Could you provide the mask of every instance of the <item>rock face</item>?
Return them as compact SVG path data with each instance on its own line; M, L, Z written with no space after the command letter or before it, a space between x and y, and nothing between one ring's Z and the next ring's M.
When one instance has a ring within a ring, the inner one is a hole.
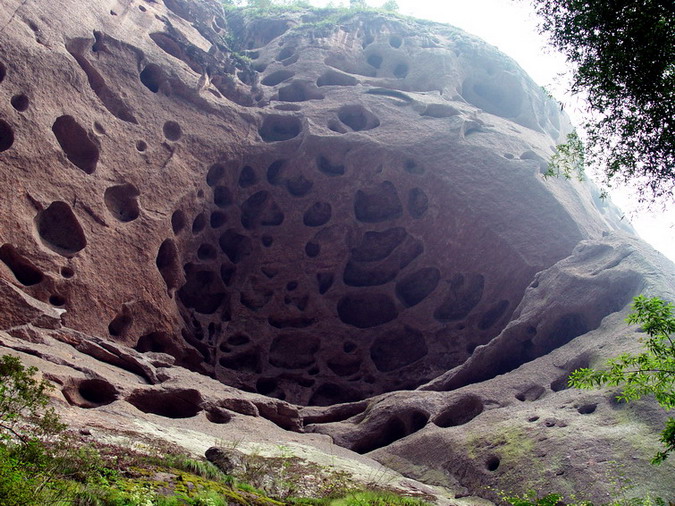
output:
M50 2L39 6L7 0L0 15L0 158L3 198L0 202L0 285L3 303L0 329L31 343L44 328L56 330L59 342L158 384L166 380L152 368L183 366L230 386L308 407L302 409L275 400L265 416L286 429L325 432L355 452L376 454L421 479L426 477L414 466L443 470L437 485L456 485L475 492L480 484L519 486L522 476L506 473L492 442L475 449L462 432L484 420L507 424L515 407L547 397L574 404L574 394L564 391L566 374L596 357L592 344L618 332L630 298L643 291L673 299L673 268L631 235L619 212L588 183L543 178L548 158L570 130L566 116L512 61L481 41L451 27L401 20L389 15L293 12L261 18L205 0ZM131 392L122 399L144 412L171 418L192 417L203 411L204 396L187 382L179 393ZM65 399L82 409L98 408L121 398L114 379L63 380ZM229 404L207 409L212 423L229 422ZM452 463L422 449L440 445L453 446ZM378 394L421 387L414 395L398 393L358 403ZM455 479L459 461L476 475Z

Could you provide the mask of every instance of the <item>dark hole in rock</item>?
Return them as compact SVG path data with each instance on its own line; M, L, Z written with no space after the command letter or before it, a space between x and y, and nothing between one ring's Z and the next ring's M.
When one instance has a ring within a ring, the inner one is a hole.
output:
M541 418L538 416L532 416L527 419L528 422L532 423L537 421Z
M393 35L389 37L389 45L395 48L400 48L403 42L403 40L400 36L396 35Z
M145 13L147 10L145 6L141 5L139 5L138 8L140 11Z
M28 109L30 101L26 95L22 94L18 94L11 98L11 104L17 111L22 112L26 111Z
M597 407L597 403L588 403L590 404L585 404L578 407L577 410L579 414L590 414L595 412Z
M500 461L499 457L495 456L489 456L485 462L485 467L488 471L492 472L496 471L499 467L500 463Z
M201 410L202 397L198 390L192 389L154 390L138 390L133 393L125 400L143 412L155 414L160 416L177 419L178 418L189 418L197 415Z
M325 294L330 288L333 284L334 280L334 274L329 272L325 272L323 273L317 273L316 275L319 292L321 294Z
M213 187L220 181L225 174L226 170L225 166L219 163L212 165L209 169L207 173L206 180L208 186Z
M0 249L0 260L6 264L20 283L25 286L31 286L40 283L44 278L43 272L17 251L15 247L10 244L4 244Z
M180 210L176 210L172 215L171 220L171 224L174 235L178 235L186 226L187 220L184 212Z
M352 76L333 70L328 70L317 79L317 86L354 86L358 83L357 79Z
M78 391L81 397L88 402L97 406L107 405L117 400L119 394L115 387L107 381L100 379L88 379L81 382L78 387Z
M379 119L372 113L360 105L345 105L340 108L338 112L338 117L340 121L354 131L360 131L369 130L378 127L380 123Z
M261 238L261 243L262 243L264 247L271 247L273 243L273 237L272 237L268 235L263 235Z
M252 250L252 243L250 238L241 234L240 234L233 229L229 229L221 235L219 239L219 244L223 252L227 255L231 262L235 264L240 262L247 256L251 254Z
M387 332L377 337L374 341L370 349L370 356L377 369L382 372L388 372L402 368L422 358L427 355L428 350L424 336L421 331L406 326L402 329L398 329Z
M222 264L220 270L221 279L226 286L230 286L233 280L234 275L236 271L236 267L232 265Z
M159 47L168 54L178 59L183 59L183 51L178 43L171 37L167 34L159 32L149 34L150 37L157 45Z
M218 424L224 424L229 423L232 419L232 415L224 409L215 407L206 411L206 417L210 422Z
M308 403L309 405L320 406L330 406L336 404L346 403L360 400L364 397L358 392L349 388L331 383L324 383L316 389ZM308 372L310 374L317 374L320 372L317 368L315 373L311 368Z
M276 58L277 61L282 61L287 59L291 57L295 54L295 48L291 47L284 47L279 53Z
M221 279L212 271L204 269L198 269L188 266L186 273L187 282L178 290L178 296L183 305L189 308L193 308L197 312L203 314L214 314L221 306L226 299L227 295L221 283Z
M238 182L238 185L242 188L247 188L254 185L258 182L257 176L253 168L249 166L244 166L241 170Z
M60 273L62 277L68 279L73 277L75 273L73 269L69 267L65 266L60 269Z
M333 165L327 158L323 156L319 156L317 159L317 166L320 171L330 176L340 176L345 174L345 169L344 165Z
M544 395L546 390L543 386L539 385L533 385L523 389L523 390L515 395L516 399L522 402L527 401L536 401Z
M425 110L422 114L422 116L426 116L434 118L445 118L461 114L458 110L451 106L446 104L428 104Z
M14 141L14 134L13 130L9 124L5 120L0 119L0 152L6 151L13 145Z
M260 129L259 134L263 141L268 142L273 142L289 140L297 136L302 132L302 126L300 121L297 117L289 116L266 116Z
M338 303L337 307L338 315L342 322L360 328L368 328L377 326L388 322L397 318L398 312L392 299L388 295L382 294L365 292L367 293L353 293L343 296Z
M158 65L154 64L148 64L143 70L140 74L140 79L143 85L151 91L151 92L156 93L158 92L164 79L164 75L162 69Z
M223 367L237 371L253 373L260 373L262 369L260 362L260 353L256 350L248 350L241 353L232 355L231 357L221 357L219 360L219 364Z
M249 230L257 228L259 225L266 226L280 226L286 217L279 207L270 197L270 193L266 191L259 191L247 199L241 206L241 222L243 227Z
M440 272L437 268L429 267L419 270L401 279L396 285L396 294L400 301L408 307L412 307L419 303L431 294L436 288L440 280Z
M296 81L279 89L278 94L279 101L292 102L302 102L315 99L323 99L324 95L313 88L307 82Z
M434 318L442 322L456 321L465 318L480 301L482 297L484 285L484 277L480 274L471 273L466 275L458 274L454 275L449 284L447 294L443 303L434 311Z
M115 401L119 397L119 393L111 383L101 379L85 379L83 380L77 380L65 386L63 393L67 400L70 404L89 409L109 404Z
M308 194L311 190L313 186L313 181L306 179L303 175L299 175L292 178L286 179L286 185L287 191L293 196L298 197L302 197Z
M227 215L221 211L213 211L210 216L210 226L214 229L219 228L224 225L227 221Z
M466 424L480 414L481 414L484 408L484 404L479 396L471 394L462 396L447 406L434 418L433 423L440 427L451 427Z
M163 126L163 133L166 139L173 141L178 141L182 136L182 130L180 126L177 122L173 121L166 121Z
M354 201L354 210L357 220L367 223L376 223L396 219L402 216L402 206L395 187L391 182L385 181L379 185L366 190L357 190Z
M419 188L413 188L408 193L408 211L411 217L418 219L422 217L427 212L429 205L429 200L425 192Z
M91 174L95 171L99 156L99 149L90 139L85 129L79 125L75 119L71 116L65 116L58 117L51 128L59 144L70 161L87 174Z
M216 206L220 208L225 208L232 204L233 199L230 191L228 187L222 186L216 186L214 189L214 195L213 199Z
M277 389L278 384L275 378L266 378L262 377L264 378L259 378L256 382L256 388L255 386L257 392L263 395L269 395Z
M227 343L230 345L235 346L241 346L247 344L251 341L249 337L247 335L243 334L234 334L227 339Z
M137 199L140 193L134 185L130 184L125 184L106 188L104 195L104 201L110 213L120 222L129 222L138 218L140 211Z
M291 291L292 291L296 290L298 286L298 282L296 281L290 281L292 282L288 282L286 286L286 290Z
M301 369L313 365L315 361L315 355L318 351L320 346L320 339L310 334L297 334L279 334L273 341L270 347L269 356L269 362L274 366L285 369Z
M352 249L352 260L360 262L373 262L382 260L386 258L409 236L403 227L394 227L381 232L373 231L369 231L364 234L358 246Z
M287 160L277 160L268 166L266 174L267 180L270 184L275 185L280 185L283 181L283 170Z
M320 254L320 250L321 250L320 244L313 242L309 241L305 246L305 252L308 257L312 258L316 257Z
M405 63L401 63L397 64L393 71L394 76L398 78L404 78L408 75L409 71L409 66Z
M124 337L129 330L133 322L132 318L129 316L124 314L120 314L113 319L108 326L108 331L111 336L116 337Z
M311 227L316 227L324 225L331 219L332 213L332 208L330 204L325 202L316 202L306 210L303 216L303 225Z
M4 63L0 62L0 83L3 81L6 75L6 67Z
M351 450L361 454L364 454L377 449L385 447L405 437L410 434L404 422L401 418L394 416L387 421L377 434L371 434L369 438L365 438L358 442Z
M203 213L198 214L193 221L192 228L192 233L196 235L203 231L205 228L207 223L207 219L205 213L201 212Z
M217 250L213 245L206 243L200 245L198 249L197 255L199 259L203 261L207 261L214 260L217 256Z
M95 121L94 124L94 128L95 132L101 135L105 135L108 133L107 132L103 125L97 121Z
M353 261L349 261L346 266L343 275L343 282L348 286L360 287L384 285L394 279L397 275L399 271L398 266L374 266L364 265Z
M482 330L486 330L494 325L504 313L509 306L509 301L505 300L502 300L491 307L481 318L478 324L478 328Z
M137 151L141 152L145 152L147 150L148 146L146 142L142 140L140 140L136 142L136 147Z
M414 174L423 174L424 172L424 168L418 165L417 164L414 160L407 160L404 165L404 170L409 173Z
M368 56L367 61L368 64L377 69L379 69L380 68L383 61L383 59L380 55L376 54L372 54Z
M38 233L44 245L62 256L72 256L86 247L87 243L84 232L75 215L68 204L60 201L56 201L51 203L49 207L42 211L36 216L35 221Z
M282 69L274 72L262 79L261 84L268 86L275 86L293 77L295 73L289 70Z
M64 306L66 303L66 298L62 296L57 294L54 294L49 297L49 303L54 306L59 307Z
M348 341L343 344L343 351L346 353L352 353L357 349L357 345L350 341Z
M172 340L168 333L159 331L146 334L140 337L135 347L136 350L142 353L150 352L157 353L165 353L173 355L178 352L178 347Z
M334 359L329 359L326 363L330 370L334 372L337 375L343 377L351 376L359 371L362 363L360 359L349 358L345 357L339 357Z

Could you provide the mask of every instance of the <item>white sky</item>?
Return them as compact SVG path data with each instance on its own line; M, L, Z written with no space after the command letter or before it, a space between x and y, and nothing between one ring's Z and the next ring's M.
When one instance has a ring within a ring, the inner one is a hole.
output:
M546 39L537 33L536 18L527 0L397 0L401 14L451 24L483 39L511 57L539 84L546 87L553 95L567 105L571 100L565 93L565 80L560 77L566 69L565 58L546 47ZM627 212L627 217L642 237L675 262L675 206L671 205L666 210L658 209L653 211L639 210L636 202L626 191L622 192L618 189L611 192L612 200ZM580 117L575 114L574 107L565 107L573 122ZM368 5L379 7L385 0L365 0ZM309 0L315 6L325 6L330 0ZM348 0L333 0L333 5L349 5Z

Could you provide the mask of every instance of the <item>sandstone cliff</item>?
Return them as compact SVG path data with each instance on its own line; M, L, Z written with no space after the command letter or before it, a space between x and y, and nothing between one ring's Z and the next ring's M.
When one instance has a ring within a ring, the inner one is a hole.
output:
M74 424L136 424L136 431L191 430L189 448L202 450L224 430L253 439L325 446L329 434L338 445L374 458L412 478L451 489L454 495L491 495L486 486L513 491L543 484L552 490L605 498L615 460L629 466L640 488L672 499L672 463L654 471L646 462L665 414L650 404L616 405L612 392L576 392L565 389L568 372L635 345L635 332L622 322L632 297L642 292L675 300L674 266L635 237L616 209L588 183L541 177L550 156L572 127L559 108L515 63L486 44L455 28L375 13L281 12L266 16L223 8L213 1L62 0L46 3L5 0L0 13L0 164L4 199L0 200L0 345L28 354L60 386Z

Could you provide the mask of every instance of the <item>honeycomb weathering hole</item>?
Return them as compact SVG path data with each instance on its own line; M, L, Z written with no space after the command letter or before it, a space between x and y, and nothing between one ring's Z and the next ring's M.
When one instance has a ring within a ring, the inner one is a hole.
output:
M14 140L14 134L13 130L9 124L5 121L0 119L0 152L6 151L13 146Z
M36 216L35 221L38 233L44 245L59 254L67 257L72 256L86 247L87 243L84 232L75 215L67 203L60 201L56 201Z
M259 131L260 137L266 142L273 142L289 140L298 136L302 130L301 122L299 118L291 116L266 116Z
M129 222L138 218L140 210L137 198L140 194L137 188L131 184L124 184L107 188L104 194L104 199L106 206L110 212L118 221L125 222Z
M26 258L22 255L10 244L4 244L0 249L0 260L5 263L12 272L18 281L25 286L31 286L40 283L44 278L43 273Z
M338 112L338 117L340 121L354 131L361 131L373 129L380 125L380 121L376 116L361 105L344 105Z
M99 149L90 139L85 129L71 116L66 115L58 118L52 126L52 130L59 144L70 161L87 174L91 174L95 171L99 156Z
M192 389L176 389L174 390L161 391L149 390L138 390L134 392L125 400L141 411L146 413L150 413L169 418L190 418L195 416L202 410L201 405L203 400L199 391Z

